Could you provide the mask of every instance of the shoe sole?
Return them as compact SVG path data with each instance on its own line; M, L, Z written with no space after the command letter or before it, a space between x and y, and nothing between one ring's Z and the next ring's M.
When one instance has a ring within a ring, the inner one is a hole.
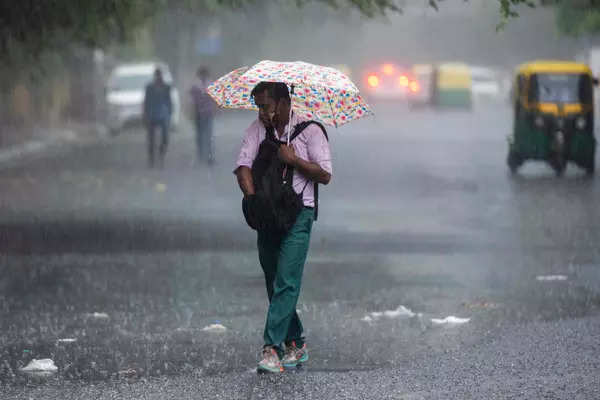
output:
M285 364L285 363L282 364L284 368L292 368L297 367L304 363L308 361L309 358L308 353L304 353L302 357L295 363L292 364L292 363Z
M269 369L265 367L262 366L258 366L257 369L257 373L260 374L277 374L283 372L283 368L277 369Z

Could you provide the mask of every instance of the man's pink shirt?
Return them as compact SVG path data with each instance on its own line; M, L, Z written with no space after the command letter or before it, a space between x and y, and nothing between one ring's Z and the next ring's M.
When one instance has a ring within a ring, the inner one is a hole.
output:
M302 133L291 142L296 155L306 161L317 163L324 170L332 175L332 165L330 149L327 139L319 127L315 124L310 124ZM236 165L236 169L242 166L251 167L258 153L259 146L266 136L266 129L262 123L257 118L249 127L246 131ZM307 179L295 169L293 179L293 185L295 192L300 193L304 188L303 202L305 206L314 207L314 185L310 183L307 184ZM292 114L291 125L294 126L306 120ZM285 135L279 139L285 141L288 137Z

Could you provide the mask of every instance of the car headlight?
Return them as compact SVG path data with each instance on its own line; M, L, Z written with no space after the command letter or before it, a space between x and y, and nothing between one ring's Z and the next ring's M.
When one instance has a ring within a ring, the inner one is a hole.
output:
M576 128L579 130L583 130L585 129L587 125L587 119L581 116L577 118L575 122Z
M534 125L538 128L543 128L544 126L544 118L541 116L536 116L534 120Z

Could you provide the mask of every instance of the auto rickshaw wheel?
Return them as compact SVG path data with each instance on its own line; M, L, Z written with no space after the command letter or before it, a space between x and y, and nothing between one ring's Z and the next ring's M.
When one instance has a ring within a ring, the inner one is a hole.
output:
M519 155L512 151L509 151L507 162L508 165L512 174L516 174L518 170L519 167L523 164L523 160L522 159Z

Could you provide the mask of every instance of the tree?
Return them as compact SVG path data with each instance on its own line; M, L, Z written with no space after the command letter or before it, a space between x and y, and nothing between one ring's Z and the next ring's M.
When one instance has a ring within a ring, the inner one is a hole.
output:
M46 50L59 50L73 44L91 47L103 47L118 41L124 41L141 25L160 12L176 8L202 15L209 15L224 10L233 10L252 7L265 2L260 0L113 0L91 1L59 0L50 1L30 0L21 0L17 2L0 1L0 57L8 61L14 60L17 53L37 55ZM407 0L295 0L297 7L313 2L320 2L334 9L348 8L356 10L367 17L372 17L390 12L401 12L402 6ZM514 8L522 4L533 5L531 0L495 0L499 3L500 14L503 21L518 15ZM435 9L442 0L418 0L427 3Z
M192 42L204 22L216 19L226 23L232 11L252 15L255 21L265 18L265 24L273 23L263 11L267 9L272 12L274 3L281 7L303 7L310 3L328 6L329 12L316 11L316 17L337 15L346 17L351 14L373 17L401 11L404 6L416 2L435 8L442 2L451 0L296 0L292 1L286 0L112 0L90 1L62 0L29 0L9 1L0 1L0 56L3 61L0 65L0 103L10 105L10 96L19 84L30 89L32 99L46 99L56 92L54 82L58 82L72 93L70 104L85 104L77 98L77 75L89 74L93 48L110 49L114 44L135 42L129 39L144 31L154 49L174 60L180 52L169 39L187 30L190 34L188 42L181 41L182 48ZM240 48L259 34L260 26L253 27L252 33L244 26L228 29L225 39ZM498 3L502 22L515 17L519 5L530 4L530 0L492 0ZM11 119L9 106L0 111L0 123ZM38 111L45 107L34 107L37 116L30 117L37 120L42 119ZM173 23L173 14L179 23Z
M550 6L555 7L557 25L561 33L571 36L578 36L588 34L600 33L600 0L539 0L540 6ZM502 6L502 14L504 18L518 16L515 10L515 6L522 4L527 4L532 7L536 4L528 0L504 1L501 0Z
M72 44L94 47L103 47L116 41L124 41L141 25L160 12L175 8L182 9L202 15L214 13L222 9L228 10L254 6L259 0L113 0L91 1L57 0L52 1L22 0L18 2L0 2L0 56L12 61L19 48L28 53L37 54L49 49L60 49ZM352 6L368 17L391 10L399 10L392 0L314 0L323 2L333 7ZM297 0L298 6L309 1Z
M0 109L0 125L15 125L27 120L42 121L47 119L46 107L42 104L33 106L24 118L15 118L11 105L14 101L15 88L23 88L30 99L41 99L45 102L56 103L51 99L54 94L63 91L70 91L70 101L54 115L68 115L75 116L85 114L72 108L91 103L92 99L81 99L87 95L81 76L91 76L94 70L92 48L107 48L116 43L127 43L142 27L157 26L155 18L173 10L180 15L200 16L206 20L223 13L223 11L252 10L269 5L266 0L112 0L90 1L64 0L30 0L0 1L0 62L0 103L8 106ZM399 10L394 0L311 0L335 7L351 7L368 16ZM296 5L300 6L310 0L296 0ZM55 90L55 81L63 87L61 91ZM168 48L173 44L167 43L162 46ZM191 20L190 25L196 25L197 21ZM178 31L179 26L173 26L174 31Z
M557 24L560 31L565 34L572 36L578 36L586 34L600 33L600 1L595 0L574 0L564 1L555 1Z

